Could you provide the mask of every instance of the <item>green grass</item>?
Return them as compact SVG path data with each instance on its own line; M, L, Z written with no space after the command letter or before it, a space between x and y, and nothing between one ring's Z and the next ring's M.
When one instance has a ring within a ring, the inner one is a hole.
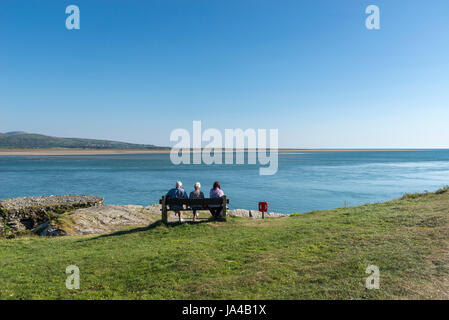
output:
M27 237L0 240L0 299L393 299L416 298L447 298L449 269L449 192L443 191L381 203L294 215L286 218L258 220L230 217L226 223L214 222L165 226L158 222L148 227L124 230L110 235L49 238ZM68 265L78 265L81 273L81 287L78 291L65 289L65 270ZM380 267L380 290L365 289L366 267L372 264Z

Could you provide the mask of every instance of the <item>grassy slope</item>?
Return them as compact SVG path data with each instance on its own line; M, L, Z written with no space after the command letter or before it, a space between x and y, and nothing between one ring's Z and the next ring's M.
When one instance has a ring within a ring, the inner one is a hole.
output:
M185 224L168 227L156 223L148 228L134 229L100 237L24 238L0 241L0 299L30 298L81 299L87 298L174 299L295 299L310 298L314 299L447 298L449 268L449 192L439 194L416 195L384 203L322 211L278 219L254 220L233 217L226 223ZM69 291L65 287L65 267L74 263L81 269L81 289ZM368 290L364 288L365 269L370 263L380 267L381 290Z

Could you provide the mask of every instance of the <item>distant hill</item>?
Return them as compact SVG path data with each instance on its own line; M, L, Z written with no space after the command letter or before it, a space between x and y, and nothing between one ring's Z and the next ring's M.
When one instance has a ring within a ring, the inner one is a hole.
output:
M18 131L13 131L15 132L0 133L0 148L30 148L34 149L45 148L68 148L91 149L159 149L162 148L152 145L135 144L115 141L77 138L65 138L48 136L39 134L35 134Z

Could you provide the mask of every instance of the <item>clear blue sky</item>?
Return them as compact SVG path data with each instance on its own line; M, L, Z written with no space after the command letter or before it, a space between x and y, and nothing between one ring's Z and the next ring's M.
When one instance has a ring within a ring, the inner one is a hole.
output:
M87 0L60 1L0 0L0 132L17 130L69 137L101 138L169 146L170 131L179 127L191 130L192 120L202 120L204 128L278 128L280 147L346 148L409 147L449 147L449 0L420 1L294 0L267 0L111 1ZM65 27L65 7L71 4L79 5L81 13L81 29L69 31ZM365 7L370 4L379 5L381 12L381 30L365 29Z

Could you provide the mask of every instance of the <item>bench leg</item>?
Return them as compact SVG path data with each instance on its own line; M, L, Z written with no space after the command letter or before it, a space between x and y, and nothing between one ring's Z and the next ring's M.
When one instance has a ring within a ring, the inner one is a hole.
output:
M166 203L166 196L163 196L162 199L161 203L162 207L161 209L162 213L162 222L166 224L168 223L168 215Z
M223 220L226 221L227 217L227 199L225 194L223 197Z

